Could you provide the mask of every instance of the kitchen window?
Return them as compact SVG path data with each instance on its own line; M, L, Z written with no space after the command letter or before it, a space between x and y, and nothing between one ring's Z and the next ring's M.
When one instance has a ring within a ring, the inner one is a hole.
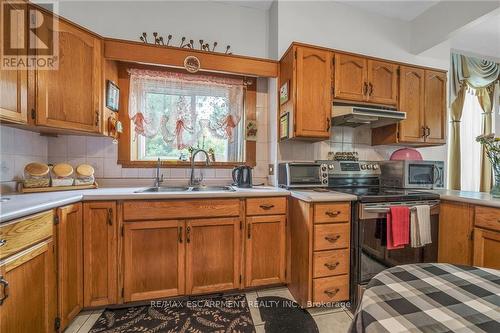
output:
M245 141L245 124L249 115L255 114L255 110L246 110L247 94L255 88L255 80L242 77L216 74L191 74L173 70L156 70L137 68L129 68L128 122L129 158L118 157L120 163L133 166L150 165L159 158L172 166L189 164L191 149L201 148L209 152L217 166L232 165L245 163L252 164L247 155L255 155L253 146Z

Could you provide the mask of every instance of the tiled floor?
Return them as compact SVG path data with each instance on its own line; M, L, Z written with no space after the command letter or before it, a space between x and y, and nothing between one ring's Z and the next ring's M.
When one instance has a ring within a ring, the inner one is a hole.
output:
M347 332L352 319L352 314L348 311L341 308L313 308L308 310L314 319L319 329L320 333L326 332L331 333L340 333ZM88 311L80 313L77 317L67 329L64 333L88 333L92 326L102 313L102 310ZM287 287L281 287L251 292L246 293L247 300L251 303L259 297L268 296L278 296L294 300ZM250 306L251 314L257 333L264 333L264 323L261 318L258 308Z

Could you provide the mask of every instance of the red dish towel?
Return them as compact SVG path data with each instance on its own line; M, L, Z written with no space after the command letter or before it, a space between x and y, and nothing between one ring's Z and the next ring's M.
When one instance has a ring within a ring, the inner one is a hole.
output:
M409 244L409 240L410 212L408 207L402 206L392 206L387 214L387 250L395 249L399 249Z

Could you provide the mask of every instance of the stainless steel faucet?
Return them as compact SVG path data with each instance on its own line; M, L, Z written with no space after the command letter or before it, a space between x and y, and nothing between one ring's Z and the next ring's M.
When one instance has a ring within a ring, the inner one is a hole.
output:
M194 177L195 162L195 158L197 154L201 152L205 154L206 159L205 160L205 166L209 166L210 162L210 158L208 152L202 149L197 149L193 151L191 158L191 172L189 186L198 186L202 185L203 179L203 173L200 169L200 177Z
M156 171L156 175L154 179L154 182L153 187L159 188L161 183L163 182L163 173L160 178L160 172L161 162L160 158L158 158L157 163Z

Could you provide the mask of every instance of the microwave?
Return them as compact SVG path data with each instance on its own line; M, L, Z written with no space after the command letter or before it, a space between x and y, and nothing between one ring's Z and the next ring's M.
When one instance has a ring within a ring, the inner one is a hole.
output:
M381 186L385 187L409 189L440 189L444 188L444 162L442 161L405 160L397 160L395 161L383 161L379 162L381 171L380 182Z
M287 163L278 163L278 186L289 189L292 188L328 187L328 170L326 164L310 162L287 162Z

